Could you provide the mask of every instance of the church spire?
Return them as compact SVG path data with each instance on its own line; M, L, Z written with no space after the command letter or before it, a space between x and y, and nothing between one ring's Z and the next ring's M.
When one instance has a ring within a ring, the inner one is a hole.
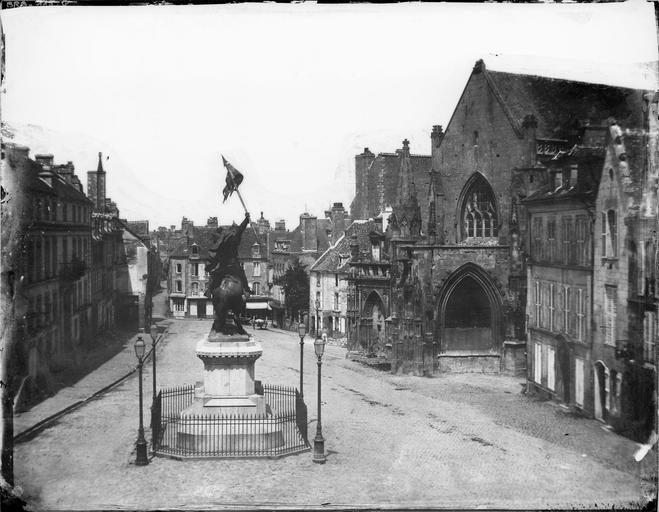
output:
M98 155L98 161L97 172L99 173L103 173L105 172L103 168L102 161L102 152L99 152Z
M421 223L420 210L417 199L417 195L414 180L412 163L409 148L409 142L406 138L403 142L403 148L397 151L399 158L400 165L399 170L399 191L398 200L394 211L400 230L400 235L406 238L419 236L421 228Z

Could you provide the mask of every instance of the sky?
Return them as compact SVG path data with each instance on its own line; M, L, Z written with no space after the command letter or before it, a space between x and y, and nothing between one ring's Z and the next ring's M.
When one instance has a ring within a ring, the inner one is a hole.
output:
M72 160L84 185L87 171L96 169L99 151L103 152L108 194L118 205L122 218L150 221L150 227L180 225L183 215L202 225L209 216L218 216L221 223L240 222L244 213L236 194L223 204L221 193L226 172L222 167L221 154L245 175L240 190L253 219L262 214L273 223L280 218L292 229L304 211L320 216L335 201L348 207L354 196L354 156L368 146L373 152L394 152L407 137L413 154L430 154L430 134L433 124L446 125L477 59L484 59L487 68L652 89L656 88L656 68L645 64L658 61L653 5L636 0L619 4L490 4L288 5L152 6L114 7L35 7L6 10L1 13L6 42L6 81L0 98L3 120L16 131L15 141L30 145L32 153L50 152L58 164Z

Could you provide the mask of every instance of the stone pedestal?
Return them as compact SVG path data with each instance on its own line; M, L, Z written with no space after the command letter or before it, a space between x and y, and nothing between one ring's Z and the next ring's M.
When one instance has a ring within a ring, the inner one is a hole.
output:
M264 396L255 393L255 379L254 366L256 361L262 354L262 346L246 335L227 335L215 334L199 341L195 352L204 364L203 388L196 390L194 403L182 411L177 428L177 444L179 449L195 451L239 451L272 448L285 444L280 423L268 413Z
M204 377L203 408L201 414L224 415L265 415L265 397L255 394L255 382L254 366L256 361L262 354L262 347L247 335L235 335L229 336L217 335L214 342L208 336L197 343L196 354L202 361L204 365Z

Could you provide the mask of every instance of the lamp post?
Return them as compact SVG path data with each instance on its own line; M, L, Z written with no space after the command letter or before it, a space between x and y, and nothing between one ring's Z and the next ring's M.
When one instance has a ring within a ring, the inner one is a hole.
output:
M320 331L320 325L319 327L320 319L319 313L320 307L320 300L316 298L315 302L316 316L316 335L317 337Z
M136 458L135 465L140 466L147 465L149 462L147 456L147 444L144 437L143 420L143 416L142 411L143 407L142 392L142 370L145 351L145 344L142 338L139 334L134 346L135 351L138 361L139 383L139 421L138 438L136 444Z
M300 396L303 400L303 359L304 339L306 332L306 327L304 323L300 322L298 326L298 333L300 337Z
M325 342L318 334L314 342L314 349L317 357L318 373L318 385L317 424L316 434L314 441L313 462L322 464L326 462L324 446L324 439L322 435L321 412L321 373L322 357L324 352Z
M158 329L154 323L150 328L150 333L152 341L152 355L153 377L153 383L152 400L155 401L156 397L156 347L158 335Z

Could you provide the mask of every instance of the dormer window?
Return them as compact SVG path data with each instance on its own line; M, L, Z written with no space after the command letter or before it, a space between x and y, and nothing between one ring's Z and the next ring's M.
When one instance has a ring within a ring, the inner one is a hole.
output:
M252 245L252 257L256 258L260 258L261 255L260 250L260 245L257 243L256 243Z
M569 173L569 185L573 187L577 187L578 177L578 165L574 164L570 166Z
M191 247L193 257L194 256L198 256L199 254L199 247L195 242Z
M372 258L374 262L379 262L380 260L380 244L377 242L373 243L372 244Z
M602 258L617 258L617 233L616 214L615 210L611 209L606 212L602 212L601 216L602 228L602 233L601 237L602 245Z

